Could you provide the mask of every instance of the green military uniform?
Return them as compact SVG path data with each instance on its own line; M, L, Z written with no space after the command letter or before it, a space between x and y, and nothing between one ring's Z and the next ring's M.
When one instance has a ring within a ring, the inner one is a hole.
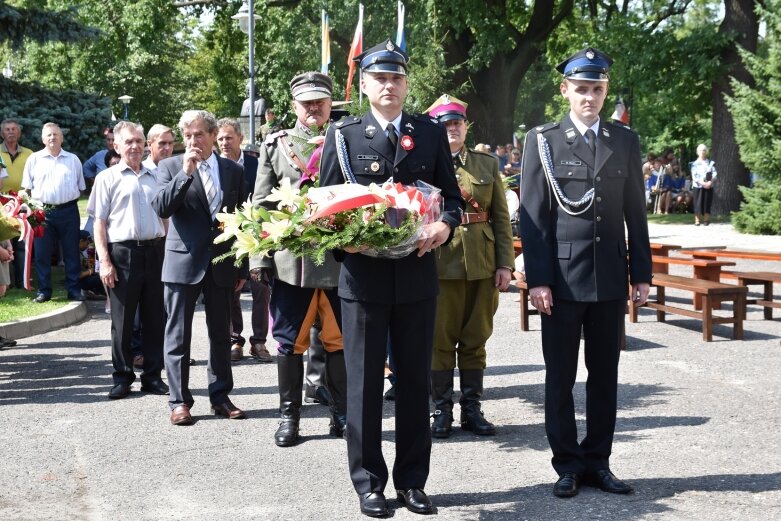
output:
M456 229L452 241L438 251L437 263L440 292L438 297L432 370L473 369L483 370L486 366L485 344L493 330L493 317L498 306L498 294L494 278L497 268L505 267L512 270L514 258L510 220L503 186L496 159L490 154L469 150L455 157L456 174L460 188L471 196L480 208L476 208L468 201L464 221L479 216L470 224L463 224Z

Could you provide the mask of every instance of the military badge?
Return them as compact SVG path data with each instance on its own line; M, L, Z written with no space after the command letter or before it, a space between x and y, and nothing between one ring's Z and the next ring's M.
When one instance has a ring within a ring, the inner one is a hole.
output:
M371 163L370 168L372 172L378 172L380 168L380 167L379 163L375 161L376 162Z
M595 53L590 49L589 49L586 51L586 55L587 59L592 60L595 58Z
M414 142L411 136L409 135L403 135L401 139L401 147L406 151L408 151L414 148Z
M389 41L386 44L386 49L389 51L394 51L395 49L395 47L393 43Z

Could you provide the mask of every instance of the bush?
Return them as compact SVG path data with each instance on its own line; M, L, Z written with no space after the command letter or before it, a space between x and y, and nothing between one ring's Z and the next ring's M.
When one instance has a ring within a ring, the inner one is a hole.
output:
M764 180L758 181L754 188L739 187L744 197L739 211L732 214L732 223L738 231L751 234L774 235L781 235L781 183Z

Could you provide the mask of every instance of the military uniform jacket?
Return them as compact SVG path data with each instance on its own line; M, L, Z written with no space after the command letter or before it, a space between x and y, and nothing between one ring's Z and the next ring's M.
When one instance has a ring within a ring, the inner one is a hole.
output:
M265 198L270 194L272 189L278 187L284 178L289 178L292 186L298 186L302 175L300 168L288 155L280 140L284 138L290 150L298 156L305 166L310 156L304 153L303 144L313 137L308 131L298 127L269 135L261 147L256 180L252 201L255 206L263 206L270 209L276 207L276 202L265 203ZM250 267L273 267L276 278L288 284L299 287L320 288L334 288L338 285L339 265L332 256L328 255L322 266L317 266L307 257L296 258L287 250L275 251L272 258L254 258L250 260Z
M651 259L646 216L643 181L638 137L630 128L601 121L597 136L595 158L568 115L562 121L535 128L527 134L523 158L522 194L520 224L528 287L550 286L555 299L591 302L626 298L628 293L628 278L633 284L651 281ZM542 135L549 144L552 162L552 175L566 197L572 200L579 200L590 188L594 188L593 204L581 215L570 215L558 204L544 173L538 149L538 135ZM628 248L625 227L628 234Z
M348 158L357 182L364 185L372 183L380 184L392 176L396 182L409 185L418 179L440 188L444 201L443 219L452 229L460 225L464 204L454 174L453 164L444 130L434 119L424 116L402 115L399 139L395 150L372 114L368 113L360 117L347 117L332 125L327 133L321 163L321 187L345 183L336 152L335 132L339 130L345 138ZM339 282L339 295L343 298L367 302L393 304L417 301L435 297L438 293L438 282L434 252L418 257L415 251L403 259L381 259L359 254L346 254L335 252L343 261ZM407 142L407 150L402 146L402 142Z
M493 277L497 268L504 267L512 270L514 265L514 252L512 242L512 233L502 179L499 173L496 158L492 155L467 149L465 163L461 164L461 155L455 156L457 183L478 203L480 210L475 209L467 202L466 213L482 211L488 212L490 220L486 222L463 224L455 229L453 238L449 244L440 248L437 254L437 266L440 279L478 280Z

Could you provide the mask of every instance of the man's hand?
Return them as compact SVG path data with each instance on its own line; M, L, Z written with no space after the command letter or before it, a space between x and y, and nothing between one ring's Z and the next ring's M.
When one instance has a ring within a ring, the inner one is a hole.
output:
M640 283L631 285L631 292L630 297L633 303L634 307L638 307L642 306L646 304L650 289L649 283Z
M438 220L437 222L425 225L423 229L423 239L418 240L417 244L418 252L418 257L421 257L430 251L442 245L447 240L450 235L450 226L444 222Z
M114 266L109 262L105 262L101 260L100 269L100 278L102 282L106 287L110 288L114 288L116 283L118 279Z
M551 315L553 304L553 299L551 290L549 286L540 286L529 289L530 300L532 304L540 313L544 313L548 315Z
M192 176L193 172L197 169L198 162L201 161L201 149L195 147L187 148L183 156L183 169L187 176Z
M241 291L245 284L247 279L238 279L236 282L234 290L235 292L239 292Z
M506 268L498 268L495 273L495 287L503 292L507 290L511 281L512 277L512 273L510 269Z
M250 279L257 283L261 283L270 284L273 274L272 268L265 267L267 268L254 268L250 270Z

